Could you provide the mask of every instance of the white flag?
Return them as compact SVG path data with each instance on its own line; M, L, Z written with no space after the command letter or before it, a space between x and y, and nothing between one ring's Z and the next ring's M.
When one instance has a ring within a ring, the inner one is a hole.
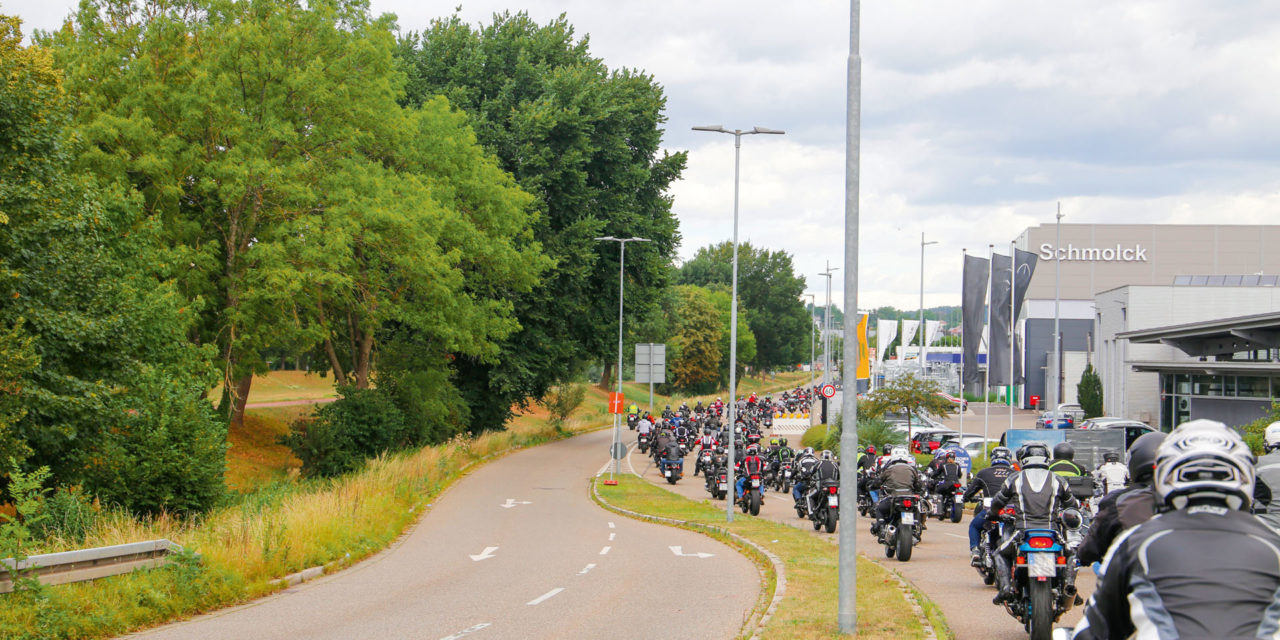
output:
M926 320L926 344L931 345L935 343L939 337L942 323L937 320Z
M886 356L888 346L897 337L898 321L892 320L879 319L877 325L877 361L883 360Z
M919 324L919 320L908 320L904 319L902 322L902 342L904 359L906 358L909 344L916 339L916 335Z

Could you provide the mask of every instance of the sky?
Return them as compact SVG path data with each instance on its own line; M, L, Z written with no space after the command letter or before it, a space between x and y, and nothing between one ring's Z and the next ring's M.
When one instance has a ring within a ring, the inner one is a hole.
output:
M1059 202L1067 223L1171 223L1266 224L1280 218L1280 1L1086 0L1071 2L889 0L861 3L862 94L859 307L919 307L921 233L934 244L925 248L924 305L959 304L961 249L984 254L989 243L1004 249L1025 227L1051 223ZM516 0L452 1L371 0L373 14L395 13L402 31L420 30L456 9L469 23L491 22L494 11L524 11L543 24L563 12L580 35L589 35L591 52L612 67L642 69L663 85L667 98L665 148L689 152L687 170L671 190L683 237L682 257L732 236L733 140L729 135L690 131L691 126L720 124L730 129L758 126L786 130L783 136L744 136L741 151L740 240L793 254L797 272L824 303L826 262L841 268L833 280L833 301L843 305L846 80L850 3L825 0L785 3L750 0ZM56 28L76 4L74 0L0 0L0 11L25 18L24 30Z

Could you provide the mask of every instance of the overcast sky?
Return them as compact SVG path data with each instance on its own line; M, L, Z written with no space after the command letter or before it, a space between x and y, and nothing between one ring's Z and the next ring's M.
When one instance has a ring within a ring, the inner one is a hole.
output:
M1280 215L1280 2L1266 0L1025 2L1012 0L886 0L862 3L863 100L860 288L858 306L918 306L920 233L940 243L927 248L925 305L959 304L961 249L984 253L989 242L1005 248L1025 227L1051 222L1059 200L1068 222L1269 224ZM672 191L684 239L682 256L732 235L732 136L689 131L700 124L786 129L786 136L745 136L742 149L741 239L794 254L798 270L822 302L826 288L818 275L827 260L843 268L845 90L849 3L824 0L784 3L749 0L522 0L462 1L461 14L470 22L490 22L493 11L525 11L542 23L563 12L609 66L644 69L665 87L668 100L667 148L689 151L689 166ZM74 0L0 0L0 11L24 17L26 30L55 28L75 5ZM396 13L402 30L420 30L460 2L372 0L373 13ZM843 299L842 270L834 285L836 303Z

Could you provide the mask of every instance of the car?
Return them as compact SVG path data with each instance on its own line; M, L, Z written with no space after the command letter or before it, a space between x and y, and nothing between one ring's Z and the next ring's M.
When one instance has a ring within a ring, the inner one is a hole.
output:
M961 435L959 432L947 429L920 429L914 431L912 436L911 449L913 453L931 453L937 450L945 441L957 438Z
M1125 434L1125 445L1126 449L1139 437L1145 434L1158 431L1157 429L1145 423L1135 420L1112 418L1094 418L1082 424L1082 428L1097 430L1123 429Z
M1054 428L1061 429L1070 429L1076 427L1073 416L1065 414L1059 414L1055 422L1055 415L1053 411L1044 411L1037 419L1036 424L1036 428L1045 429L1050 429Z
M944 392L938 391L935 395L946 399L961 411L967 411L968 407L968 401L962 398L958 398L950 395Z

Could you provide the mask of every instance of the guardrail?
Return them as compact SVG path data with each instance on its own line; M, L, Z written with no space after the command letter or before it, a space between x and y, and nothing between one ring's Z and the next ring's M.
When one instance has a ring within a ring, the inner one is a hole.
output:
M166 539L31 556L17 564L16 570L21 573L31 569L29 574L39 579L42 584L52 585L84 581L131 572L136 569L162 566L170 561L168 556L182 551L182 547ZM14 591L14 558L0 559L0 594Z

